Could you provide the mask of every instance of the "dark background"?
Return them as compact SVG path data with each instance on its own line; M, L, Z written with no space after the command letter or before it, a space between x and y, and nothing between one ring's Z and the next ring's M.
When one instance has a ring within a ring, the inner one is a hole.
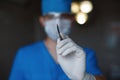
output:
M79 25L75 23L71 34L70 35L73 40L78 44L84 46L90 47L96 51L96 55L98 59L99 65L104 74L108 80L120 80L120 32L120 0L90 0L93 2L94 8L93 13L89 14L89 18L88 22L84 25ZM16 53L17 49L22 46L32 43L36 41L41 40L45 37L44 31L40 26L39 22L38 21L38 16L41 14L40 9L40 0L0 0L0 76L3 80L7 80L11 69L12 63ZM75 1L79 1L81 0L77 0ZM117 29L114 27L118 27Z

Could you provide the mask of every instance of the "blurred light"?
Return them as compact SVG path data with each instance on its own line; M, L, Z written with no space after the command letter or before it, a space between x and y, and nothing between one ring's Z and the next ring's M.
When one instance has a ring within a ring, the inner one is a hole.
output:
M76 17L75 18L77 22L77 23L82 24L84 24L88 19L88 15L84 13L80 12L76 15Z
M85 13L88 13L92 11L93 7L92 2L88 1L82 1L80 5L80 10Z
M79 8L79 4L76 2L72 2L71 7L71 8L72 13L78 13L80 9Z

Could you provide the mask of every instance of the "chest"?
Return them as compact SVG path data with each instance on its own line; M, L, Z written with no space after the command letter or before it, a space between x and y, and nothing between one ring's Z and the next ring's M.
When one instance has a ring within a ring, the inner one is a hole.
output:
M27 62L24 69L25 69L24 76L25 80L70 80L68 78L59 65L55 64L51 59L48 58L47 60L44 56L41 60L39 59L34 59L27 61Z

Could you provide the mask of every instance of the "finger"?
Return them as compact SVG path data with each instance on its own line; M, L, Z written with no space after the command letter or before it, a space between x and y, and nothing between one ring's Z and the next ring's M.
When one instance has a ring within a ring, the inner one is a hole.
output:
M58 49L57 53L60 54L61 54L66 50L68 49L74 45L73 43L68 43L66 44L62 47Z
M73 46L70 48L65 50L62 54L62 56L66 56L76 51L76 47L74 46Z
M76 53L75 55L79 58L84 55L85 55L85 51L83 49L79 49Z
M60 42L58 38L57 46L57 50L58 49L62 47L70 41L70 39L65 39L61 41Z

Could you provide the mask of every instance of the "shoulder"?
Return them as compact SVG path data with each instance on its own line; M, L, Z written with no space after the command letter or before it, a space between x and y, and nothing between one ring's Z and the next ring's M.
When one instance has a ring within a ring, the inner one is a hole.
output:
M21 58L19 59L23 58L24 59L25 58L26 60L26 56L28 59L28 57L32 58L31 57L35 56L36 53L37 55L40 50L40 46L41 46L43 42L41 41L37 42L36 42L22 47L18 49L16 54L16 58Z
M95 54L95 51L93 49L85 47L83 47L83 49L86 53L87 54Z
M95 51L93 49L89 48L83 48L86 53L86 72L94 75L102 75L102 73L98 65L98 63Z
M89 59L93 59L91 60L96 59L96 53L93 49L84 47L83 50L84 50L86 54L86 58Z
M42 43L42 41L38 42L36 42L32 44L27 45L20 48L18 50L15 57L15 61L18 63L19 62L23 64L23 65L26 65L26 62L28 63L28 62L32 60L30 59L35 59L36 56L38 56L40 46ZM24 64L24 63L25 63L25 64Z
M36 43L29 44L18 49L18 52L29 52L33 51L37 49L42 45L43 41L38 41L40 42L34 42Z

